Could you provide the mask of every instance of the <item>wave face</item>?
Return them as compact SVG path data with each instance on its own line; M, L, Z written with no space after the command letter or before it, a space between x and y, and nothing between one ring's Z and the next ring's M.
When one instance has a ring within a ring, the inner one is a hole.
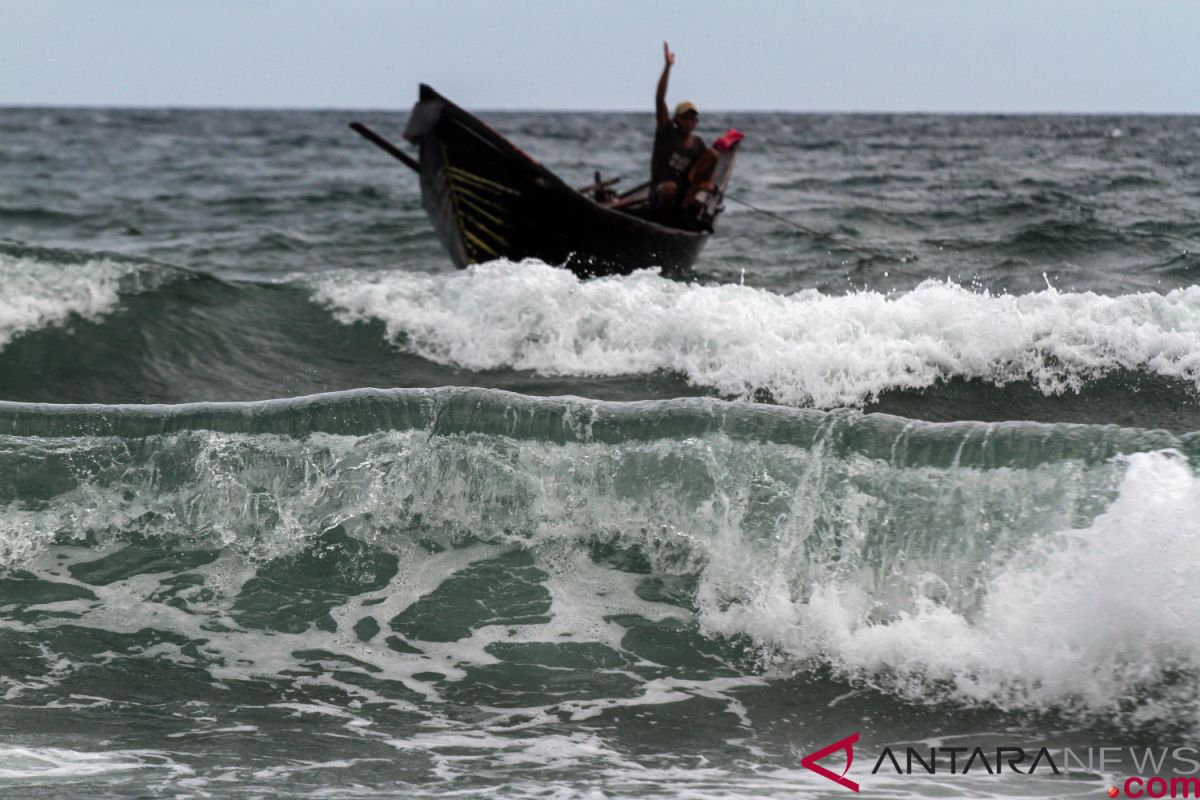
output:
M1046 395L1081 390L1087 382L1119 370L1142 371L1200 387L1200 291L1194 287L1166 293L1106 297L1091 293L1062 293L1053 289L1024 295L994 295L943 282L927 282L896 296L867 290L834 297L809 289L788 296L738 285L709 286L677 283L646 271L627 278L585 281L543 264L497 262L453 275L380 275L323 280L315 293L344 322L383 321L389 339L421 357L471 370L521 369L546 374L578 376L675 372L726 397L749 399L764 391L781 404L827 408L868 403L889 390L920 391L952 378L992 383L1030 382Z
M0 261L15 278L0 288L8 333L0 348L0 396L11 400L70 402L184 402L326 392L383 383L423 387L478 384L542 395L585 393L598 399L635 400L698 394L816 408L852 406L930 420L1029 418L1052 422L1110 422L1184 432L1200 428L1197 354L1200 297L1194 289L1113 297L1050 290L1024 295L995 295L931 281L909 292L830 295L812 289L786 295L743 286L678 283L649 274L585 282L545 264L497 262L454 274L335 272L268 283L223 280L149 259L100 253L0 245Z
M1200 722L1191 676L1200 665L1200 622L1186 568L1199 554L1194 520L1200 515L1200 438L1137 429L1024 423L918 423L889 416L794 410L697 399L623 404L567 399L535 400L492 390L364 391L264 403L158 407L0 405L0 589L11 623L3 639L22 656L4 678L7 696L40 731L55 728L61 709L92 715L152 702L157 737L297 736L289 720L308 719L300 757L318 772L338 769L314 754L334 740L345 761L388 756L410 781L462 786L486 769L517 794L532 790L520 765L536 761L543 777L588 766L597 781L630 781L622 718L702 729L690 741L714 770L703 776L680 776L676 756L636 755L653 788L682 781L704 795L706 780L753 792L746 768L789 770L789 739L772 732L799 695L818 706L850 691L863 699L829 712L833 726L853 725L861 703L940 716L1026 714L1144 730ZM130 747L83 769L150 770L168 781L187 765L136 736ZM127 692L133 675L153 675L154 688ZM34 753L37 770L75 755ZM249 763L231 768L249 786L261 780ZM804 788L806 778L785 771L787 786Z

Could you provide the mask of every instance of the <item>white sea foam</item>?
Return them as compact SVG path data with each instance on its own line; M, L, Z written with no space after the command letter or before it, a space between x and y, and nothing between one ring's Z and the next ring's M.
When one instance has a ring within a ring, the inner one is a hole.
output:
M363 687L345 689L369 702L436 703L444 690L422 675L434 671L450 682L469 680L465 665L494 665L496 643L588 641L619 651L626 635L619 616L688 624L691 610L639 596L643 577L591 560L596 541L639 549L654 574L697 579L698 620L707 632L748 638L792 662L811 660L921 699L932 697L1037 709L1077 706L1097 712L1113 711L1116 698L1136 697L1138 713L1156 717L1185 708L1178 689L1161 703L1152 698L1176 674L1200 671L1200 612L1186 567L1200 558L1200 481L1184 458L1171 450L1127 455L1100 464L1066 459L1024 467L898 464L840 449L740 441L720 435L622 443L561 443L390 430L364 436L313 434L303 438L201 432L161 436L135 450L97 438L87 479L47 500L38 514L0 514L0 542L15 543L10 564L86 589L97 599L75 602L73 624L123 632L162 628L207 641L205 667L216 681L287 673L302 652L344 653L403 683L422 700L372 699ZM330 611L337 630L261 636L243 629L230 605L261 560L293 555L333 526L399 556L399 571L389 582ZM395 652L379 639L361 643L352 628L365 615L389 621L472 565L516 547L529 550L551 602L550 620L528 625L479 624L454 642L420 641L421 656ZM222 547L221 559L192 571L205 576L203 589L177 595L197 608L178 608L155 599L169 567L104 585L83 585L60 556L92 559L94 551L49 544L49 532L94 533L98 544L111 532L131 529L143 536L191 534L203 545ZM649 705L709 691L670 678L614 702ZM430 554L415 538L458 533L484 540ZM615 707L611 697L559 703L575 720ZM170 663L196 660L166 641L145 653ZM488 715L545 719L539 709L505 707ZM363 727L357 712L341 709L348 726Z
M899 610L855 581L830 581L799 600L777 566L739 577L747 589L744 603L722 606L706 601L701 615L708 630L724 633L750 633L797 658L817 658L853 675L868 677L916 698L948 692L954 699L1028 708L1072 707L1107 713L1136 698L1137 717L1198 721L1194 681L1170 682L1171 675L1200 672L1200 612L1192 571L1200 555L1200 480L1182 457L1171 451L1129 455L1117 498L1089 526L1044 534L1010 557L995 560L995 568L984 583L984 600L975 612L920 596ZM1159 700L1154 697L1167 683L1176 683Z
M67 779L75 779L131 770L165 767L170 768L174 767L169 760L152 751L130 751L86 752L61 748L0 745L0 781L17 781ZM178 768L179 773L187 772L186 768Z
M139 265L101 258L79 263L54 263L29 257L19 257L0 253L0 349L21 334L66 322L74 315L94 320L118 307L122 279L137 272Z
M566 271L530 261L519 263L497 262L450 274L337 275L320 282L315 299L332 307L342 323L382 320L389 338L422 357L475 370L509 368L568 376L640 374L667 369L729 397L745 397L765 388L780 403L826 407L860 404L889 389L923 389L952 376L996 382L1029 381L1047 394L1079 389L1086 381L1117 369L1142 370L1200 385L1200 288L1112 297L1049 290L1023 295L996 295L971 291L953 284L928 281L910 292L892 295L868 290L834 297L811 289L787 296L740 285L700 286L667 280L647 271L624 277L583 281Z

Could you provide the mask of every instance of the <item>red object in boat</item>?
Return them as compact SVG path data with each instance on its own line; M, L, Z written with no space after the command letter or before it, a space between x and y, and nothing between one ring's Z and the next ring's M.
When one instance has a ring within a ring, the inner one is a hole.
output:
M726 133L715 141L714 146L718 151L729 151L745 138L743 133L734 128L730 128Z

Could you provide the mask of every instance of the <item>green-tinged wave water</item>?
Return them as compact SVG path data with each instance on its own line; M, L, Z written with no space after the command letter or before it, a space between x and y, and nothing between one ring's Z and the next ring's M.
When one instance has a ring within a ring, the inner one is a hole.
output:
M696 611L699 628L743 641L773 658L825 660L855 673L861 669L797 621L828 591L857 595L841 614L851 635L933 612L955 614L968 629L996 592L997 565L1060 549L1124 505L1161 500L1129 496L1131 475L1193 475L1198 438L1112 427L1018 423L924 423L854 412L812 412L699 400L611 404L572 398L534 399L492 390L356 391L287 401L171 407L0 406L0 551L12 570L59 547L80 545L115 559L111 547L133 548L138 572L172 571L224 557L257 569L284 559L320 557L328 536L363 555L355 570L427 549L497 546L541 576L544 553L612 553L671 586L676 600ZM1091 686L1067 686L1051 696L1029 695L1032 706L1096 702ZM435 616L442 631L459 629L456 613L473 613L474 601ZM1010 703L1012 687L1001 680L983 700ZM1194 497L1164 498L1167 514L1184 513ZM493 576L504 591L529 581L500 571ZM914 653L913 675L935 669ZM394 569L372 588L407 591L388 584Z
M39 402L168 403L269 398L379 385L418 387L487 386L536 395L585 394L600 400L633 400L702 395L829 409L850 406L934 421L1024 419L1165 428L1179 434L1200 428L1197 349L1200 344L1200 295L1191 290L1110 299L1091 293L1044 292L1022 296L991 296L931 282L900 298L868 291L839 297L804 292L788 298L748 287L679 283L651 275L587 282L542 264L500 262L452 276L340 272L314 281L299 275L278 283L230 281L156 262L94 253L0 246L0 272L13 278L0 286L0 399Z
M81 405L0 402L0 433L24 437L102 437L135 438L193 431L236 434L302 436L313 433L363 435L388 431L425 430L434 435L483 434L563 444L568 442L616 444L657 439L685 439L721 434L731 439L811 448L819 445L911 466L1027 467L1047 461L1073 459L1106 460L1123 453L1173 448L1194 456L1200 432L1177 436L1165 431L1107 426L1018 422L986 423L930 423L852 410L829 412L728 402L704 398L614 403L576 398L537 398L488 389L443 388L439 389L368 389L261 402L198 403L178 405Z
M106 743L101 766L119 785L131 770L165 790L218 763L243 788L293 795L375 768L388 776L370 791L474 792L487 786L518 795L586 768L592 781L655 794L677 785L705 794L818 790L792 766L794 748L864 723L865 708L909 716L926 730L1022 730L1020 720L1058 719L1060 745L1098 729L1171 730L1181 707L1199 715L1178 675L1200 666L1190 588L1161 583L1197 546L1172 526L1200 509L1195 436L1103 426L914 422L884 415L796 410L699 399L615 404L571 398L536 399L492 389L357 391L269 402L140 407L0 405L0 600L10 623L0 638L9 723L51 740L78 726ZM73 751L32 752L28 775L45 775L47 761L80 770ZM274 789L253 763L278 758L284 740L290 753ZM848 693L855 697L816 723L808 710ZM1096 595L1088 586L1118 574L1125 588ZM923 793L882 777L875 784L904 795ZM645 722L657 728L652 749L638 746ZM1156 625L1142 619L1148 602L1165 613ZM241 755L215 755L236 736ZM1097 614L1109 630L1088 629Z

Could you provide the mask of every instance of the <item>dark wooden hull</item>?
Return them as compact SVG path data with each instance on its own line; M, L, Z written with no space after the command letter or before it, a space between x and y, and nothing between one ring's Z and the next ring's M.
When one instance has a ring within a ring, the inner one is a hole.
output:
M455 264L460 267L501 258L512 260L535 258L550 264L565 266L583 276L627 273L640 268L660 267L667 272L682 272L694 264L708 238L708 233L671 228L603 205L572 188L474 116L454 105L428 86L422 85L404 136L418 147L423 204L439 237Z

